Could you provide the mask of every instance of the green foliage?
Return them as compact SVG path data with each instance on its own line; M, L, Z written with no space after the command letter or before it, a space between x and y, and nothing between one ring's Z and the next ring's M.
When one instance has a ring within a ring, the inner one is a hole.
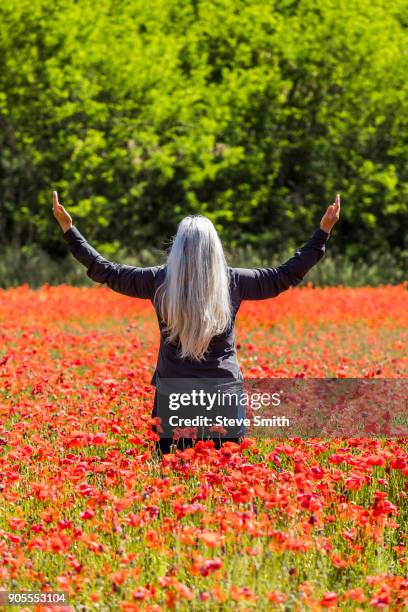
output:
M56 189L83 234L96 246L129 248L160 247L186 213L202 212L212 218L230 248L246 246L262 250L273 244L297 247L315 227L338 190L342 196L343 210L334 247L355 261L374 253L408 248L408 239L402 228L408 213L408 70L408 10L405 0L299 0L206 0L99 0L3 0L0 9L0 240L21 245L36 243L54 257L67 252L51 210L51 190Z

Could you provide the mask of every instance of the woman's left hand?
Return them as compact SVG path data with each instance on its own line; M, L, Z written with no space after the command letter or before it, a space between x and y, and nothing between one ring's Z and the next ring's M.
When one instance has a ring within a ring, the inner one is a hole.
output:
M61 204L59 204L57 191L53 191L53 212L55 217L64 233L71 228L73 224L71 216L69 214Z

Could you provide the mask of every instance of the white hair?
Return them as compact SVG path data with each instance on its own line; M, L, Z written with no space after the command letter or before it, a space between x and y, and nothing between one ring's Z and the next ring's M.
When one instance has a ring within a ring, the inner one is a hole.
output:
M222 245L213 223L207 218L201 215L192 215L184 218L180 223L167 260L167 267L165 279L156 292L155 302L168 334L166 342L180 342L180 357L198 361L202 361L213 337L225 331L231 323L231 303L227 265Z

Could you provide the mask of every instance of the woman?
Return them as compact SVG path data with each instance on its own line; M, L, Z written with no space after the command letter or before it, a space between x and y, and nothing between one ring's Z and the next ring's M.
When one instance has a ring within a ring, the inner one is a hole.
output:
M158 413L157 388L162 380L189 378L243 380L236 355L234 328L235 318L242 301L271 298L300 283L306 274L323 256L327 239L340 214L340 197L337 193L336 202L329 206L322 218L320 224L306 244L297 251L294 256L278 267L246 269L227 266L219 237L211 221L200 215L186 217L180 222L166 265L142 268L109 262L89 244L73 223L70 215L58 201L58 194L53 191L53 211L73 256L87 268L87 274L93 281L105 284L113 290L126 295L151 300L156 310L160 332L160 345L156 367L151 383L156 387L153 417ZM162 437L159 445L162 452L169 452L172 438ZM243 430L234 433L234 439L238 440Z

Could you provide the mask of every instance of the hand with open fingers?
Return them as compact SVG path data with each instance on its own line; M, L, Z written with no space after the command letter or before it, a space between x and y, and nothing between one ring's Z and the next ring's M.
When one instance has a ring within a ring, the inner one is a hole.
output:
M53 212L55 217L64 233L73 226L72 218L65 209L63 205L59 203L58 199L58 195L56 191L53 191Z
M330 234L330 232L339 219L340 215L340 195L337 193L335 201L333 204L329 205L326 211L321 220L320 224L320 228Z

